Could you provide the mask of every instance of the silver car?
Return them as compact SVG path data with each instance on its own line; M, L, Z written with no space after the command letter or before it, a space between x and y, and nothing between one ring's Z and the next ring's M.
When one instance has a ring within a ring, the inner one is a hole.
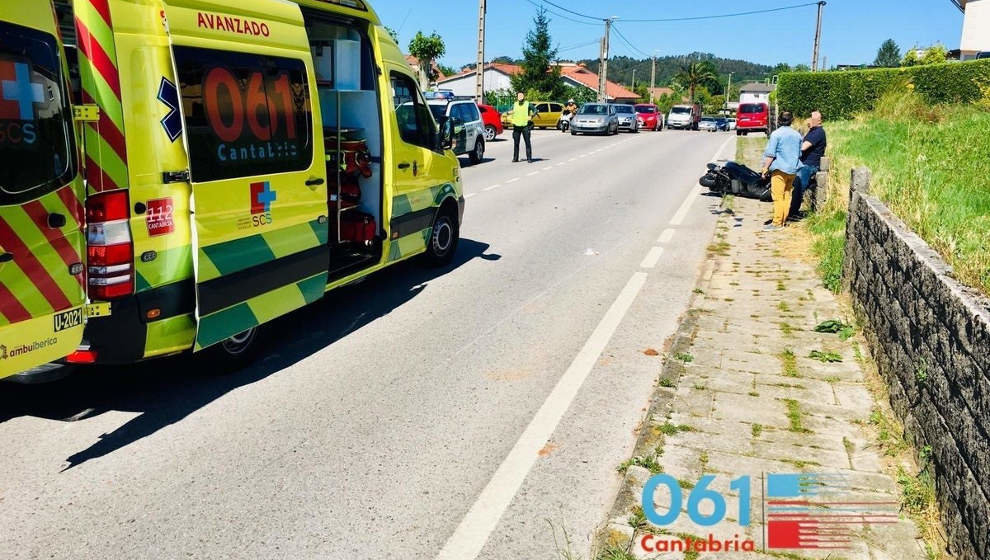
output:
M426 102L438 123L444 116L452 119L454 132L453 145L453 152L458 155L467 154L471 163L476 164L483 160L485 149L485 127L480 113L477 106L473 100L457 100L449 102L445 99L431 99Z
M617 104L613 105L616 112L618 120L618 126L619 130L624 130L636 133L639 133L639 124L633 105Z
M703 117L698 125L698 129L703 131L716 132L718 129L717 120L713 117Z
M571 121L570 128L572 136L581 133L590 133L610 135L618 133L619 124L614 105L603 103L587 103L581 107Z

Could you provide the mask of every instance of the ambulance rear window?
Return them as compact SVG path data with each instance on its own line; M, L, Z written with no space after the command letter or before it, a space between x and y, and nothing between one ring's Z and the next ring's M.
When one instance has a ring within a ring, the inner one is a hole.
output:
M52 35L5 22L0 22L0 205L16 204L34 199L72 181L74 167L71 114L65 90L57 43Z
M176 46L174 52L178 73L189 151L191 177L194 183L304 170L310 166L313 158L311 105L306 70L302 60L254 54Z

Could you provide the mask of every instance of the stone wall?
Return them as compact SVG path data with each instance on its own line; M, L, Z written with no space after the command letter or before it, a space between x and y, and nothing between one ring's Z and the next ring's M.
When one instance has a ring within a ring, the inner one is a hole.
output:
M891 404L918 448L928 450L935 469L936 487L952 553L964 560L990 558L990 391L990 300L954 281L951 270L927 244L905 226L883 203L869 195L869 171L862 167L852 172L844 277L882 376L889 382Z

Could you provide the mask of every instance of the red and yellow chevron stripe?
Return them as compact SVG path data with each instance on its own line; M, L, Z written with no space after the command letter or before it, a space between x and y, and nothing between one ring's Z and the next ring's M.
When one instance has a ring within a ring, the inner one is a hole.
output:
M84 136L88 188L95 192L128 187L127 152L124 137L124 127L120 80L112 28L112 20L108 0L75 0L75 21L80 59L80 68L84 103L96 103L100 108L100 121L87 123Z
M81 247L82 225L80 213L81 205L70 184L40 198L22 205L4 207L0 213L0 247L14 255L13 267L5 269L3 280L0 284L0 326L21 321L73 307L73 302L81 299L83 287L83 274L73 276L67 273L71 266L83 262L76 247ZM48 216L53 213L67 215L67 225L60 229L53 229L47 224Z

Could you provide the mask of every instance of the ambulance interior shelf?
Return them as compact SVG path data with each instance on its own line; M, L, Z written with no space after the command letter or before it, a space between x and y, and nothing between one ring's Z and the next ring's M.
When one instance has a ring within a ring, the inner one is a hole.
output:
M380 256L382 247L381 220L383 191L381 119L377 88L377 79L370 42L364 30L349 24L326 19L311 10L303 9L313 57L325 145L327 165L332 277L344 272L349 273L356 267L368 265Z

